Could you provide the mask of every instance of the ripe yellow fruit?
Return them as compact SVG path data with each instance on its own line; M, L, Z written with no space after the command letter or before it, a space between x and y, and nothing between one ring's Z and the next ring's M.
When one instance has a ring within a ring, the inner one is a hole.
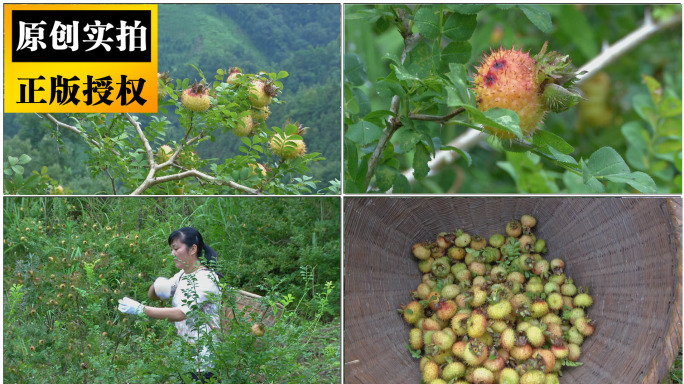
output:
M181 96L181 102L184 107L189 110L195 112L204 112L210 108L211 104L211 99L208 93L208 89L203 85L199 84L198 85L196 81L191 88L184 90Z
M159 149L157 153L157 160L160 164L165 162L168 161L173 153L173 149L168 145L162 145Z

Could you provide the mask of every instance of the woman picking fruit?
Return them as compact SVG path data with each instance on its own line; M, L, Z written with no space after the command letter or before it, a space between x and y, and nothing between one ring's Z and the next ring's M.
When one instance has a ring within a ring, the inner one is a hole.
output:
M119 312L137 315L146 315L153 318L173 321L179 335L188 343L195 344L198 340L210 337L212 329L219 329L218 302L211 298L220 298L221 293L218 281L221 275L208 267L215 264L217 254L211 247L204 243L202 236L195 228L185 227L173 232L168 239L174 259L175 266L181 270L171 278L158 277L148 290L148 298L162 300L172 299L172 307L156 307L144 305L127 297L119 300ZM210 354L206 344L199 353L193 366L201 366L199 370L191 373L193 380L204 382L215 375L209 370L213 367ZM197 309L204 313L207 321L201 322Z

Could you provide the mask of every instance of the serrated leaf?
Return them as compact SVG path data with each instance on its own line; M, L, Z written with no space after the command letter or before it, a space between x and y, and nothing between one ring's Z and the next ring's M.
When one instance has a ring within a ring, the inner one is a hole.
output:
M243 143L249 147L251 146L251 141L246 137L241 137L241 139L242 143Z
M371 106L370 101L367 95L364 91L359 88L353 88L352 93L357 103L358 107L358 114L359 118L364 116L371 111Z
M347 130L346 137L363 147L373 142L378 140L382 133L382 129L376 125L370 123L366 121L361 121L357 123L350 125Z
M443 34L454 41L466 41L470 39L477 26L477 16L474 14L467 14L453 13L445 22Z
M17 157L9 156L8 157L8 162L10 166L14 166L14 165L18 164L19 160Z
M434 39L438 37L440 33L439 16L439 6L434 7L426 5L423 5L416 13L414 17L415 19L415 29L428 39Z
M396 169L390 167L386 165L380 165L376 168L375 173L376 183L379 189L383 192L389 190L392 186L395 180L397 173ZM408 308L406 311L410 311Z
M550 14L543 7L539 5L529 4L519 4L518 6L523 12L528 19L540 30L545 33L552 33L552 23Z
M14 165L10 167L12 168L12 169L15 173L15 175L22 175L24 171L24 167L20 165Z
M448 96L447 105L452 106L466 104L471 105L471 101L469 96L468 89L467 71L465 65L454 63L449 63L449 71L447 74L448 78L454 86L452 87L447 87Z
M353 85L359 86L363 84L367 78L367 73L366 68L364 64L359 57L359 56L353 53L346 53L345 56L345 69L344 67L345 81L346 81Z
M26 154L23 154L19 157L18 162L20 164L26 164L31 161L31 157Z
M402 66L396 65L390 65L390 66L394 71L398 80L412 80L419 81L421 80L417 75L410 73L407 69Z
M574 147L573 147L560 137L548 131L542 130L537 130L533 136L533 145L540 147L547 145L566 155L571 153L574 151Z
M363 119L364 120L379 126L384 125L385 121L388 116L395 116L394 112L387 110L377 110L369 113L364 116Z
M654 105L658 107L663 97L663 89L660 83L654 78L650 76L642 74L642 77L648 88Z
M442 51L442 60L445 62L457 64L466 64L470 60L472 53L472 47L469 41L453 41L446 46Z
M375 87L379 96L390 99L395 95L400 96L400 100L404 98L406 93L404 89L399 82L396 76L396 72L391 72L386 78L379 80L375 83Z
M407 72L413 74L420 80L430 76L433 65L432 51L429 44L424 40L416 45L412 50L408 52L404 66ZM397 76L400 80L401 78L398 73Z
M345 100L344 111L346 113L352 114L354 115L359 113L359 106L357 101L353 94L352 89L349 84L345 83L344 88L344 96Z
M628 184L640 192L645 193L657 193L657 187L653 179L648 175L642 172L631 172L633 173L619 174L609 175L605 177L609 181Z
M428 149L425 144L419 143L416 147L413 160L414 176L417 180L421 180L426 177L429 172L428 162L430 161L430 153Z
M414 149L415 145L421 140L422 134L408 127L402 127L396 131L392 138L392 142L396 145L395 152L398 153L405 153L410 151Z
M396 178L395 179L393 187L393 193L397 194L398 193L410 193L411 191L411 187L406 176L400 173L398 173Z
M621 156L611 147L602 147L591 155L586 165L591 170L592 176L602 176L629 173L630 172L629 168Z
M439 149L442 150L452 150L458 153L461 157L465 159L468 166L471 166L472 162L472 158L470 154L467 152L459 148L451 146L443 146Z
M563 163L575 165L575 166L578 165L577 161L572 157L559 151L552 147L548 147L550 154L558 161Z

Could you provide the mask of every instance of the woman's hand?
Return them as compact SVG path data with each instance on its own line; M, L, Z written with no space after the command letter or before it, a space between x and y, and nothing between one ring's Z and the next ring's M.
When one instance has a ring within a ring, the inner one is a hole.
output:
M125 298L119 300L119 304L118 308L121 312L134 315L140 315L144 314L144 305L134 300L127 297L123 297Z

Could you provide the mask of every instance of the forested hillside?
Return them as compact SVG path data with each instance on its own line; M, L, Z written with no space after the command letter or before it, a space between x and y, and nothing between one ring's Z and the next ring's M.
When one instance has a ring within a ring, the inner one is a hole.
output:
M340 137L340 5L270 4L184 4L172 5L160 4L158 8L159 22L159 45L158 66L160 72L169 71L173 79L201 80L193 65L200 69L209 82L213 81L217 70L239 67L246 73L287 71L290 75L282 80L283 89L278 97L283 103L272 106L268 126L284 127L287 120L300 122L309 129L305 137L308 152L319 152L326 160L310 164L311 175L323 189L331 180L340 179L341 142ZM47 175L71 190L86 194L97 193L110 193L109 181L101 175L93 179L86 165L88 157L81 139L68 132L60 132L58 141L54 138L55 129L37 115L5 114L3 135L5 156L29 155L33 160L25 165L26 175L47 165ZM240 140L233 135L216 135L216 141L206 141L199 146L198 153L202 159L213 158L220 162L239 153ZM180 140L183 134L172 107L167 109L167 117L172 123L165 137L170 140Z

